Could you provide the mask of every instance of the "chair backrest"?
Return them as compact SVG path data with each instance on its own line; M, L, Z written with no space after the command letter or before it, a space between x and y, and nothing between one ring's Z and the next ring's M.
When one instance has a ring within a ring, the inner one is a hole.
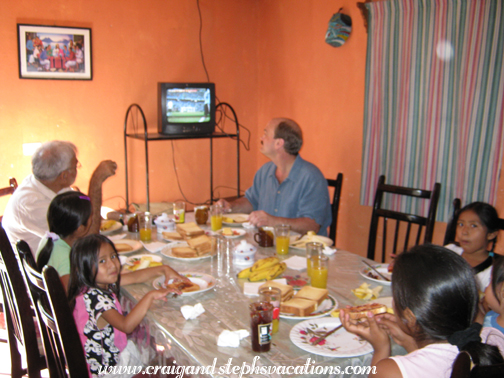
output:
M341 193L343 180L343 173L338 173L336 180L331 179L327 179L328 185L330 187L334 187L333 197L331 205L332 221L330 228L329 236L333 241L334 245L336 245L337 223L339 207Z
M381 175L379 179L375 195L368 244L368 249L367 258L375 260L375 254L379 219L383 218L382 241L382 262L385 262L387 241L387 220L392 219L396 221L394 234L393 245L391 253L396 254L404 251L411 247L410 236L413 224L417 225L417 230L413 245L421 244L421 234L423 229L426 229L422 243L432 242L435 219L441 184L435 183L432 191L420 189L385 184L385 176ZM382 207L383 197L385 193L429 200L429 206L427 217L384 209ZM401 223L406 223L406 231L404 235L404 243L402 248L398 246L399 237L401 234L400 227Z
M47 293L49 304L39 300L37 304L42 318L43 323L47 330L51 344L53 353L56 357L55 361L58 365L58 373L57 377L74 377L87 376L88 368L84 352L74 319L67 300L66 294L57 272L53 267L45 266L42 273L44 286Z
M504 363L484 366L474 365L470 356L468 352L464 351L457 356L454 362L452 372L450 378L500 378L504 377Z
M452 215L449 221L448 221L444 239L443 244L444 245L450 244L450 243L454 242L456 233L456 223L458 215L458 212L461 208L461 201L459 198L455 198L452 203L453 207L453 210Z
M1 256L0 265L0 269L2 292L4 303L4 312L6 319L11 356L11 365L12 376L20 377L26 373L31 377L40 377L40 371L45 368L45 359L41 355L38 346L37 337L31 304L31 300L28 294L26 284L20 269L17 258L3 227L0 226L0 252ZM22 369L19 350L24 350L28 362L26 370Z
M0 188L0 197L13 194L15 190L18 186L17 182L15 178L10 178L9 182L9 186L4 188ZM3 216L0 215L0 223L1 223Z

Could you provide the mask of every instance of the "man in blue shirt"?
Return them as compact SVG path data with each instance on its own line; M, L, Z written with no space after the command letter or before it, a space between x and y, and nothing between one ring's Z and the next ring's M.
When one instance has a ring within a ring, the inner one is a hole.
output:
M327 228L331 222L331 212L327 182L324 176L316 166L302 159L299 153L302 143L302 132L299 126L295 121L285 118L275 118L268 123L261 138L261 152L271 160L260 168L254 178L253 185L246 191L245 196L230 203L221 199L218 203L222 205L225 210L235 213L250 213L249 222L257 227L284 224L290 225L292 230L301 233L309 231L314 231L321 235L327 235Z

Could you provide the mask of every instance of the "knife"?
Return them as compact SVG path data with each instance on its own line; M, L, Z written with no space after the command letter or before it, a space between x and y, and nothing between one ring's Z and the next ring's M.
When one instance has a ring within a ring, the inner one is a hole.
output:
M327 332L323 335L312 342L311 343L313 346L318 344L332 334L342 327L344 326L341 324L339 325L330 331Z
M371 265L364 260L362 260L363 263L369 267L376 273L386 281L390 282L391 281L390 278L389 278L385 276L376 269Z

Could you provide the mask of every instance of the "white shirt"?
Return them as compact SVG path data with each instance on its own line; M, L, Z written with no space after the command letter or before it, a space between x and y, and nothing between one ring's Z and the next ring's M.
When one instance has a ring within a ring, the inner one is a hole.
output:
M26 241L30 247L34 257L41 239L49 228L47 221L47 212L51 201L57 194L48 188L39 181L31 174L23 180L9 200L3 216L2 225L6 232L9 239L13 244L20 240ZM60 193L70 190L70 188L64 188Z
M486 288L490 283L491 280L492 266L491 264L489 267L475 275L475 278L478 285L478 288L480 292L484 292ZM444 247L448 249L449 249L461 256L464 250L460 247L454 244L449 244Z

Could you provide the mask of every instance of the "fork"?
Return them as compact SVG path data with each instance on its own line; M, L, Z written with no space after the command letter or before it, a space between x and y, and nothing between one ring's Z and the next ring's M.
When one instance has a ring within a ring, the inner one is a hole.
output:
M316 345L318 344L332 334L342 327L344 326L341 324L339 325L330 331L327 332L312 342L311 341L311 345Z

